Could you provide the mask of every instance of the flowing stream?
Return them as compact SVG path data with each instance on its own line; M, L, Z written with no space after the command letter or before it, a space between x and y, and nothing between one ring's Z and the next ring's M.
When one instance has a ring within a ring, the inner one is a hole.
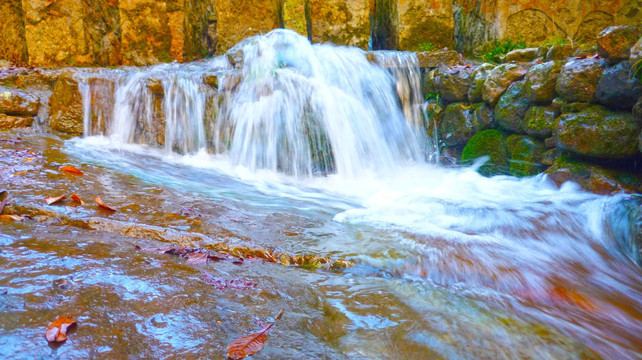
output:
M267 288L253 300L238 294L207 308L223 317L269 305L286 307L282 338L263 358L298 358L308 350L313 358L387 359L523 359L639 359L642 355L642 273L636 240L640 224L640 197L621 195L608 197L589 194L570 182L558 188L544 176L519 179L509 176L481 177L473 167L445 167L435 163L436 143L424 130L430 121L423 115L417 61L411 53L383 53L370 62L360 49L313 44L289 31L280 30L245 40L225 55L202 63L159 65L143 69L87 70L76 73L85 105L85 137L66 141L62 150L69 158L104 169L111 174L96 183L117 182L126 188L162 187L161 205L198 209L205 224L222 227L253 245L298 254L310 254L353 261L355 266L339 271L313 270L259 263L252 271L223 267L219 270L245 277ZM187 336L168 342L170 349L141 357L196 356L205 345ZM163 227L141 210L154 207L145 203L121 220L136 220ZM169 330L144 322L135 333L151 339ZM162 291L128 279L125 294ZM193 313L179 318L206 327L212 325ZM162 321L181 328L166 314Z

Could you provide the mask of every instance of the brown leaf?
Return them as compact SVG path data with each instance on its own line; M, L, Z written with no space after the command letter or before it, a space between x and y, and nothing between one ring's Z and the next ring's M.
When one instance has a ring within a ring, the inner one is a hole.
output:
M199 252L197 252L189 254L186 263L189 264L202 264L207 262L208 258L208 254Z
M51 205L58 202L63 200L66 199L66 196L61 196L57 197L49 197L45 199L46 203L49 205Z
M48 325L45 336L48 342L64 342L67 338L66 333L69 327L77 323L77 319L73 315L69 314L64 314L57 319L53 322Z
M109 211L115 212L118 210L105 204L103 202L100 197L96 197L95 200L96 203L101 207Z
M83 176L83 172L79 170L72 166L62 166L60 170L62 171L71 173Z
M7 197L3 199L1 203L0 201L0 213L1 215L6 205L10 204L12 201L12 199ZM6 192L5 193L6 195Z
M83 200L75 193L70 196L70 198L74 201L80 203L80 205L84 205L84 204Z
M227 353L228 358L233 360L244 359L245 357L253 355L262 350L267 340L267 333L276 323L281 317L284 311L285 310L281 310L276 317L275 321L260 331L247 336L236 339L228 346Z
M0 220L5 220L20 221L24 220L24 217L16 215L0 215Z

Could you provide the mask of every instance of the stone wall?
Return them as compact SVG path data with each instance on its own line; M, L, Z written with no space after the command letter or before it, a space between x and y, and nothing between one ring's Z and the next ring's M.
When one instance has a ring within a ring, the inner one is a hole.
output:
M466 54L473 54L477 46L499 38L522 39L533 45L553 39L568 39L572 42L593 40L599 30L607 26L642 23L642 0L415 0L3 0L0 5L3 17L0 27L0 59L19 65L44 66L86 66L144 65L173 61L189 61L224 52L245 37L267 32L278 27L289 28L319 43L328 42L362 48L416 50L454 48Z
M479 170L486 175L507 174L518 176L531 176L545 171L558 185L571 179L593 193L608 193L620 191L642 192L642 80L631 77L633 65L641 58L642 30L632 26L614 26L599 32L593 49L578 57L569 52L558 51L559 45L513 51L506 56L506 62L501 64L467 64L439 66L425 71L424 91L427 98L431 98L428 112L433 122L428 128L437 128L444 162L468 162L486 155L490 161Z

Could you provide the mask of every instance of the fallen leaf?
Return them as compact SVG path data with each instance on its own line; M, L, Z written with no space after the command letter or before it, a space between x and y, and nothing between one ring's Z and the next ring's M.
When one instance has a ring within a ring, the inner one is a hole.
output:
M84 205L84 203L82 199L77 195L75 193L70 196L70 198L74 201L80 203L80 205Z
M188 255L186 263L189 264L202 264L207 262L208 258L208 254L199 252L195 252Z
M61 196L57 197L49 197L45 199L46 203L49 205L51 205L58 202L63 200L66 199L66 196Z
M0 220L6 220L19 221L23 221L24 219L24 217L16 215L0 215Z
M20 171L22 172L17 172L12 175L14 176L21 176L26 174L28 172L26 171Z
M255 354L262 350L267 340L267 332L273 327L283 314L284 310L281 310L276 317L274 322L264 328L260 331L247 336L236 339L228 346L227 353L228 358L233 360L244 359L244 358Z
M138 245L135 245L136 250L150 252L160 254L164 254L173 249L175 248L172 246L165 246L161 248L154 248L142 247Z
M77 319L73 315L69 314L64 314L57 319L53 322L48 325L45 336L48 342L64 342L67 338L66 333L69 327L77 323Z
M0 213L1 215L6 205L10 204L12 201L12 199L5 197L0 204ZM6 195L6 192L5 193Z
M62 171L71 173L79 175L83 175L83 172L79 170L72 166L62 166L60 170Z
M96 203L101 207L105 209L110 211L114 212L118 211L116 209L105 204L103 202L100 197L96 197L95 200Z
M30 162L34 160L34 158L27 158L23 161L26 162Z

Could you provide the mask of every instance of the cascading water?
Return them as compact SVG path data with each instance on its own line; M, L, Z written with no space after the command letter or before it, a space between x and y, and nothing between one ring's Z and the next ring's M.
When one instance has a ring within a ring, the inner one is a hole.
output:
M426 321L424 333L411 341L425 344L447 358L528 358L519 349L526 345L534 358L559 358L559 343L540 339L528 343L513 322L535 322L557 330L607 358L635 358L640 351L642 327L642 274L633 261L639 261L639 199L624 195L605 197L584 193L571 183L557 188L543 176L521 179L505 176L484 178L472 168L445 168L429 162L436 150L426 133L419 91L419 71L413 54L381 53L369 62L363 50L311 44L306 39L286 30L276 30L266 35L245 40L224 56L202 63L160 65L148 68L80 72L78 77L85 104L85 136L103 134L110 140L71 141L71 151L82 158L142 176L148 182L167 184L218 202L224 196L237 207L249 206L250 219L307 212L311 223L326 223L298 240L312 251L351 256L369 277L408 281L414 288L392 282L373 286L413 311L413 318L398 322ZM430 291L440 288L475 304L461 309L433 305L442 300ZM144 144L146 148L127 148L135 153L157 154L143 165L137 156L108 152L105 143L118 148L127 143ZM337 300L335 308L354 317L347 304ZM177 176L168 166L178 167L195 175ZM497 320L485 312L510 314ZM486 353L489 342L497 343L498 349ZM237 183L239 179L257 191L249 191ZM489 324L470 316L491 317ZM458 334L466 344L456 343Z

